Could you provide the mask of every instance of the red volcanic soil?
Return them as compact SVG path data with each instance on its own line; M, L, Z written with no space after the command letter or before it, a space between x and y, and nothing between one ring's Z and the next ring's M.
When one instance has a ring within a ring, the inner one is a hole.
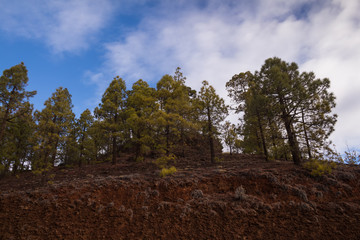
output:
M224 161L211 165L207 159L199 158L200 160L178 159L175 165L178 171L174 175L161 178L157 167L148 159L142 163L129 162L121 158L116 166L106 163L70 169L57 168L42 176L37 176L29 172L16 176L0 179L0 239L165 239L356 239L360 239L360 167L340 165L330 175L319 177L312 177L308 170L288 162L265 162L263 158L249 155L223 155Z

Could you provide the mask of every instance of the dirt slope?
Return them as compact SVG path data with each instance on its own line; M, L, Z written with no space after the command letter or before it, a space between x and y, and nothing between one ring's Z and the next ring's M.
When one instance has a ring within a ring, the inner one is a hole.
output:
M235 157L226 156L224 162L212 165L200 160L193 163L184 159L177 162L178 171L174 176L163 178L159 177L157 168L151 163L131 163L121 159L118 165L104 164L88 166L81 169L56 169L45 176L36 176L27 172L17 177L10 177L0 180L0 239L360 239L360 167L340 166L329 176L314 178L305 169L286 162L274 162L266 163L262 158L240 155Z

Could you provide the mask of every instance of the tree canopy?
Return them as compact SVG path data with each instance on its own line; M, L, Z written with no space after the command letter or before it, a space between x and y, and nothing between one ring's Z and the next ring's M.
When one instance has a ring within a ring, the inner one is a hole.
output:
M295 164L300 164L303 158L308 158L319 157L324 149L329 148L329 136L334 131L337 115L330 113L335 106L335 97L333 93L329 92L330 83L329 79L317 79L314 73L310 72L306 72L300 73L296 63L288 63L278 58L274 57L266 60L260 71L242 73L234 75L232 79L226 84L230 97L238 104L237 111L244 113L243 136L244 134L243 147L245 151L264 154L267 160L272 154L272 157L287 157L289 151Z
M162 159L174 159L174 156L181 157L196 153L208 156L213 164L216 159L216 154L221 152L222 140L232 155L233 151L246 153L263 154L266 160L277 159L291 160L300 165L303 159L311 159L320 157L324 151L330 149L329 135L333 132L337 117L332 111L335 106L335 95L329 91L330 79L318 79L313 72L300 72L296 63L288 63L276 57L268 59L258 71L250 72L242 72L233 76L226 84L229 95L235 104L236 113L240 114L240 121L236 124L226 120L230 108L207 81L203 81L199 92L186 85L186 78L178 67L173 75L165 74L153 87L141 79L135 82L129 91L124 80L118 76L112 80L102 96L100 104L92 111L87 109L77 118L73 112L72 97L67 88L59 87L45 103L43 109L34 111L29 99L37 92L26 90L28 79L26 66L22 63L4 71L0 79L0 175L12 172L16 173L23 170L44 171L58 165L79 166L105 161L116 163L121 155L131 155L130 160L142 161L147 157L158 157Z

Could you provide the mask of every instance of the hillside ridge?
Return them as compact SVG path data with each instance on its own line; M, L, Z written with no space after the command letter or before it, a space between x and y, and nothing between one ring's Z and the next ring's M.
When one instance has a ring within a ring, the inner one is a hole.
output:
M122 159L115 165L105 163L77 168L56 168L42 176L37 176L30 172L0 180L0 239L345 239L358 239L360 231L358 223L360 219L360 170L359 166L339 165L331 174L313 178L308 170L289 162L272 161L267 163L261 156L243 155L223 155L224 161L211 165L206 158L192 159L178 159L176 163L177 172L173 175L161 178L157 166L148 159L141 163L131 162Z

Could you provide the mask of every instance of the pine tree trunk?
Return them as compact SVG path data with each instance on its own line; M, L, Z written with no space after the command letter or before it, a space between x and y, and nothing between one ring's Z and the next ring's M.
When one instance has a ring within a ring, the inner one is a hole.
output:
M259 134L257 130L256 130L255 134L256 132L256 141L258 149L261 149L262 148L261 141L261 137L260 139Z
M185 157L185 139L184 135L185 135L183 127L181 125L181 140L180 138L181 146L181 157Z
M215 163L215 154L214 145L214 141L212 135L209 135L210 151L211 163Z
M268 161L268 155L265 139L263 128L262 124L261 123L260 115L258 111L259 110L256 110L257 118L260 134L262 145L263 151L265 156L265 160Z
M166 154L169 154L170 150L169 147L170 149L170 138L169 140L170 136L170 127L167 123L166 127L166 131L165 129L166 133L165 131L166 137Z
M273 125L273 121L270 119L269 114L268 112L268 123L270 127L272 144L273 147L275 152L274 157L276 159L280 158L279 157L278 152L278 148L276 144L276 137L274 133L274 131L272 127Z
M82 165L82 160L84 148L84 142L85 138L84 137L84 133L81 138L80 150L79 159L78 166L81 167Z
M116 138L117 137L113 136L112 143L112 164L116 164L117 153L116 148Z
M15 92L16 90L16 86L14 86L10 94L11 97L6 105L6 110L3 119L1 123L0 130L0 146L2 145L6 127L6 123L10 114L10 107L13 101Z
M283 119L285 124L286 132L287 130L288 139L291 150L293 161L296 165L300 165L301 161L300 151L299 148L298 144L296 140L296 137L292 129L290 118L285 116Z
M208 122L208 132L210 149L210 153L211 163L215 163L215 157L214 142L212 128L212 124L210 112L210 111L209 107L207 110Z
M301 112L302 114L302 121L304 134L307 147L309 159L312 159L311 149L308 136L306 127L305 122L304 113L303 108Z
M52 167L54 167L57 153L57 149L59 141L57 138L54 148L52 158ZM65 166L67 163L68 162L65 162ZM59 136L59 133L58 134Z
M286 105L284 101L284 99L280 94L279 101L282 113L282 115L281 117L284 123L288 137L288 139L290 147L293 160L293 161L296 165L300 165L301 163L301 157L299 148L295 133L294 133L291 119L286 108Z
M9 114L9 111L8 108L2 120L0 130L0 147L3 144L3 140L5 132L7 119Z
M82 167L82 163L83 151L83 147L81 147L80 152L78 165L80 169Z
M113 137L112 135L112 163L113 165L116 164L117 156L117 149L116 145L117 145L116 141L116 137L115 135L116 131L115 129L112 133ZM117 124L118 124L118 114L116 111L114 118L114 123ZM116 101L117 103L117 99L116 97Z
M137 135L136 138L137 136L137 141L135 145L135 151L136 155L135 157L135 161L138 161L138 158L142 155L141 151L141 147L142 145L140 141L141 137L141 133L138 131L136 135Z

